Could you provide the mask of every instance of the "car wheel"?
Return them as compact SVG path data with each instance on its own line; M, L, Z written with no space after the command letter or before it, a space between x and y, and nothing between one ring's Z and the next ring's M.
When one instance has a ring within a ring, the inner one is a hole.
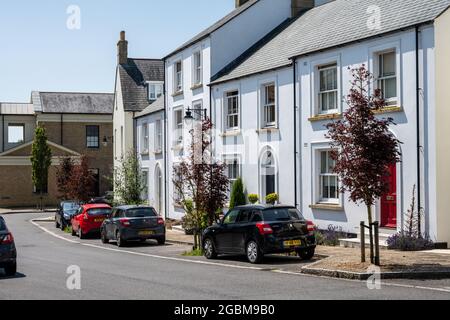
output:
M120 247L124 247L126 245L126 241L121 237L120 231L118 231L116 235L117 246Z
M311 249L312 248L308 249L303 249L298 251L298 254L302 260L310 260L314 257L315 253L315 249Z
M77 236L77 235L72 225L72 233L71 231L72 236Z
M261 251L257 242L253 240L252 240L247 243L246 252L248 261L253 264L258 264L262 262L263 258L263 254Z
M109 239L107 237L106 232L103 228L101 231L101 239L102 243L107 244L109 243Z
M159 245L164 245L166 241L166 237L164 236L165 237L158 238L157 241Z
M5 272L7 276L14 276L17 272L17 266L16 262L14 262L5 267Z
M86 236L85 235L83 232L81 227L80 226L78 233L80 239L85 239Z
M204 254L207 259L213 259L217 258L217 253L214 246L213 241L209 238L207 238L204 242L203 248L204 250Z

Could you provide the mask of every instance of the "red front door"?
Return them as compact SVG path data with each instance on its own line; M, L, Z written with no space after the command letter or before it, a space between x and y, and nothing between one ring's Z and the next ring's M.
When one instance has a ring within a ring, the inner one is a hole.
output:
M396 179L397 175L397 167L395 163L389 167L389 175L385 177L389 185L389 192L382 196L381 203L381 227L393 228L397 228L397 183Z

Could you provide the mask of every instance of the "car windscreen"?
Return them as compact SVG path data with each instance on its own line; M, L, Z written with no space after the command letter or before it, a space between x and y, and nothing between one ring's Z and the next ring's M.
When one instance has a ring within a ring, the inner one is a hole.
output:
M92 209L88 210L88 215L93 216L107 216L111 214L112 210L113 209L107 208L95 208L97 209Z
M130 209L126 211L125 215L129 218L138 218L153 217L158 216L153 208L137 208L135 209Z
M303 218L301 214L297 209L291 208L272 208L274 209L270 209L263 211L264 221L281 221L298 220L302 220Z
M63 210L66 211L74 211L78 210L79 206L77 203L64 203L63 206Z
M6 225L3 219L4 218L0 218L0 231L2 231L6 230Z

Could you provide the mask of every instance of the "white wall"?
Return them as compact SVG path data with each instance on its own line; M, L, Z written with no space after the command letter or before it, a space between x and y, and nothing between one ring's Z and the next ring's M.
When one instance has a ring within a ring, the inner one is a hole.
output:
M300 146L300 150L302 154L302 170L298 180L303 201L301 208L306 217L315 221L320 227L325 229L330 225L342 227L344 231L356 233L360 221L367 219L366 207L358 206L350 202L347 194L343 196L340 203L343 209L339 211L318 209L311 209L310 205L317 204L313 189L315 184L314 151L318 148L327 148L330 142L323 136L326 132L324 126L328 121L312 122L308 119L314 115L314 95L313 85L314 63L319 62L337 60L340 72L340 95L345 96L349 90L351 77L347 67L365 64L373 73L373 52L394 47L398 47L400 80L399 84L400 100L398 105L402 107L404 111L380 115L384 117L392 117L397 124L390 129L401 142L402 162L398 164L397 191L398 195L397 212L397 221L399 230L402 226L403 214L410 207L413 187L417 182L416 98L415 34L413 29L395 35L361 43L299 59L297 63L300 87L299 95L301 110L302 140ZM425 94L422 98L424 102L423 107L426 113L432 112L434 103L431 92L434 84L428 80L433 78L433 59L431 55L433 51L433 42L430 31L426 28L422 35L422 46L428 56L421 56L427 66L424 70L427 81L420 81ZM435 232L434 219L435 214L433 200L429 197L431 189L423 189L423 205L428 216L427 230L433 238ZM421 124L421 133L426 130L422 139L426 139L424 152L421 161L428 166L428 162L423 162L434 153L433 146L428 144L430 137L428 132L431 121L425 126ZM380 219L380 209L378 204L375 209L377 219ZM423 188L429 185L422 182ZM429 166L427 172L433 169ZM345 110L345 103L341 104ZM424 113L420 116L424 120Z
M211 75L214 75L232 61L238 57L246 50L278 26L291 15L291 0L261 0L235 18L211 35L212 60L211 61Z
M137 147L142 170L148 172L148 203L156 209L161 216L165 217L166 215L165 205L164 162L164 111L155 113L136 119ZM161 121L162 139L161 150L156 150L155 144L156 124L157 120ZM143 130L143 126L148 126L149 142L149 146L144 146L142 136ZM157 167L160 171L161 175L161 186L160 193L158 196L157 177L156 175L157 171ZM143 152L146 149L148 153ZM157 199L159 195L161 199Z
M217 127L214 146L215 154L218 159L223 161L227 159L236 157L240 160L242 176L247 193L257 193L262 200L263 196L262 184L263 185L260 169L260 158L265 150L271 149L275 156L278 170L276 179L277 191L280 197L280 202L284 204L295 205L294 183L295 179L293 172L294 164L294 137L293 132L294 120L292 74L292 68L287 68L277 71L213 86L213 120ZM261 102L261 89L262 85L270 82L275 82L278 111L277 110L278 123L277 128L270 131L261 129L262 124L260 120L262 107ZM224 95L231 90L239 90L240 98L240 130L233 132L226 132L224 124Z

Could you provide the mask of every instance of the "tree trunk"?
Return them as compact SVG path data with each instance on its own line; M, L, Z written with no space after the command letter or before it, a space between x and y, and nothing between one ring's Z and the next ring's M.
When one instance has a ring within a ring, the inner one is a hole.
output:
M367 207L368 213L369 230L370 246L370 254L371 262L373 265L374 261L374 250L373 231L373 224L372 211L372 207L368 205Z

